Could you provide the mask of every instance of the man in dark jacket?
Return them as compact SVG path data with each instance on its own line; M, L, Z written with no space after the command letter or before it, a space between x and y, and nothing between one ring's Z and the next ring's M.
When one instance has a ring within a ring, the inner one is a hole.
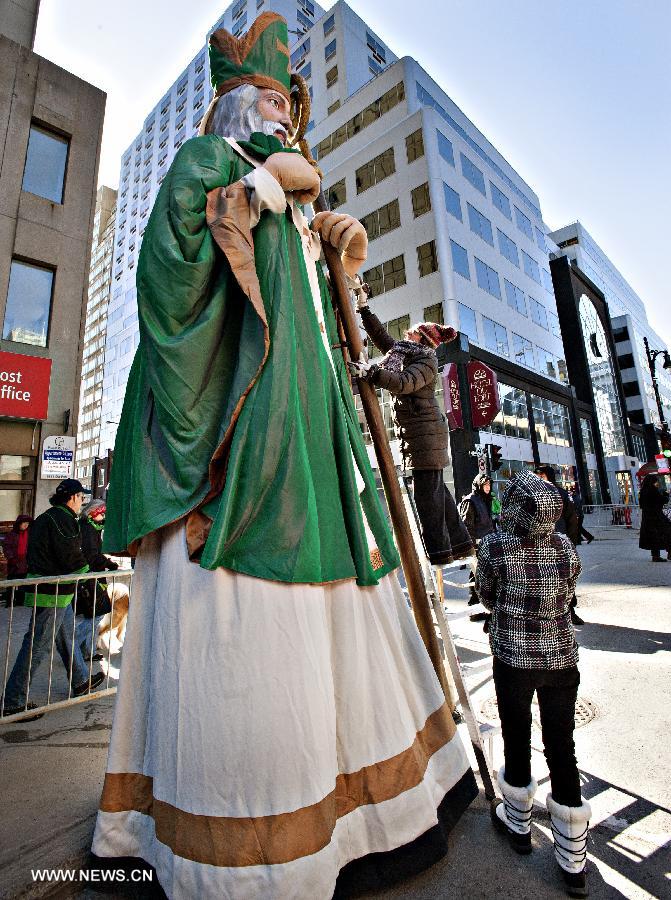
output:
M395 341L369 307L366 299L357 303L363 325L371 340L385 355L379 364L358 362L349 364L356 377L363 377L375 386L389 391L394 397L394 407L404 466L412 470L414 496L427 554L432 564L441 565L474 555L473 542L459 516L454 499L444 482L443 470L449 463L448 445L449 432L445 416L441 413L435 394L438 365L435 349L439 344L452 341L456 336L455 330L435 323L420 323L405 333L405 340Z
M476 547L484 537L496 530L492 514L492 483L490 477L485 473L478 473L473 480L471 493L463 498L459 506L459 513ZM474 589L475 576L474 568L469 575L470 591L469 605L476 605L480 602ZM483 612L477 612L470 615L470 621L483 621L488 618L488 614Z
M75 592L75 582L60 582L37 585L35 590L27 590L23 604L33 607L31 620L5 690L2 714L10 715L36 707L35 703L26 703L32 677L43 660L50 655L52 637L68 675L71 695L80 696L99 685L105 679L102 672L95 673L89 681L89 672L77 643L73 647L74 615L72 603ZM38 517L31 527L28 548L28 577L55 576L88 571L88 565L82 553L79 516L86 491L76 479L67 479L59 484L54 495L50 498L51 508Z

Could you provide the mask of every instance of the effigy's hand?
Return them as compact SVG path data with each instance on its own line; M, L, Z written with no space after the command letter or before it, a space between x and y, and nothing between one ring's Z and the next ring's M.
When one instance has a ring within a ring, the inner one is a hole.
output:
M348 275L353 277L358 271L367 258L368 239L364 226L356 219L349 215L330 212L321 212L314 216L310 227L320 234L322 238L340 251L344 268Z
M315 168L301 155L297 153L285 153L280 152L269 155L263 166L279 183L286 193L293 193L296 200L301 205L313 202L318 197L320 190L320 178Z

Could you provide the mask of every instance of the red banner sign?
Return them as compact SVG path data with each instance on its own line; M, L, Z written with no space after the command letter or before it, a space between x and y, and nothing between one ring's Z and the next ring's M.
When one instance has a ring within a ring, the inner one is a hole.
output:
M442 375L444 391L444 402L450 430L454 430L463 428L463 413L459 388L457 365L454 363L449 363L444 367Z
M473 428L483 428L489 425L493 421L500 409L500 402L496 375L492 369L483 363L471 360L467 367L467 376L469 388L472 424Z
M0 351L0 415L38 420L47 418L52 360L47 358L35 357Z

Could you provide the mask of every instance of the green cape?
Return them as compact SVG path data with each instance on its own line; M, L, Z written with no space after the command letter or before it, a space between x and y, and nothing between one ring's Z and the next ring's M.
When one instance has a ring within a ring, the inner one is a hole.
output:
M253 169L221 137L210 135L189 140L178 152L159 192L144 237L137 273L140 342L129 378L117 439L109 492L104 543L106 552L127 552L140 538L202 506L212 522L199 562L210 570L221 566L274 581L322 583L350 577L367 586L400 563L381 508L340 351L333 352L335 374L323 347L303 258L300 236L289 216L265 211L253 232L255 260L270 336L270 348L264 365L264 324L240 289L206 224L207 192L237 181ZM219 464L225 466L222 490L212 497L213 459L233 421L232 440ZM339 342L325 278L318 265L321 299L331 347ZM381 557L373 569L364 527L362 507ZM353 456L367 486L360 497L356 485Z

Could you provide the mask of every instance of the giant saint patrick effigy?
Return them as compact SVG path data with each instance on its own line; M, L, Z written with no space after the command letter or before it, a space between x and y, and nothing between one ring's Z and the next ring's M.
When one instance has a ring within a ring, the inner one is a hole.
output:
M475 782L447 704L395 574L400 560L379 502L342 357L327 281L319 263L321 239L341 249L344 268L352 278L366 258L366 232L352 217L321 213L308 225L302 206L317 198L319 176L299 152L288 148L290 71L286 21L265 12L239 41L222 29L209 39L214 97L198 136L183 144L163 182L145 232L137 273L140 341L128 384L115 450L105 538L107 552L138 555L106 778L92 847L100 858L137 858L153 867L161 887L170 898L329 898L384 884L429 866L447 852L447 833L476 794Z

